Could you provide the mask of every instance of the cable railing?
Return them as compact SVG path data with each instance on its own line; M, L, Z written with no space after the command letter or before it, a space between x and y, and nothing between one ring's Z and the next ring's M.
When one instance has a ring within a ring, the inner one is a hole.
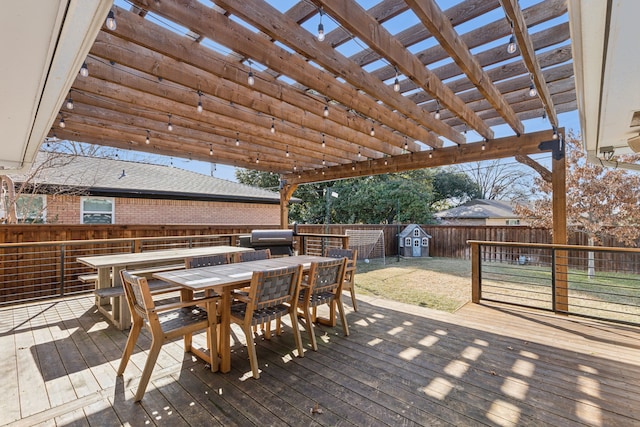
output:
M78 257L175 249L225 245L238 247L240 240L246 233L177 236L123 238L19 243L0 243L0 306L90 292L94 291L94 283L82 280L82 276L95 275L95 270L76 261ZM295 249L299 254L322 255L325 247L348 247L348 236L305 233L295 236Z
M640 324L640 249L603 247L475 241L470 241L472 261L472 302L489 301L515 305L592 318L636 325Z

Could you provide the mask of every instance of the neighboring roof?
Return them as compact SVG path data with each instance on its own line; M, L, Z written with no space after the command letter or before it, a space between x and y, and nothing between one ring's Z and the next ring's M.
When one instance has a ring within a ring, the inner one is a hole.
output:
M513 218L517 216L513 211L511 201L474 199L458 207L436 213L435 216L442 219L475 219L498 218Z
M260 188L225 180L173 167L146 163L92 157L57 155L48 167L43 167L36 177L32 178L30 182L44 186L83 187L92 195L151 198L228 201L279 204L280 200L279 193ZM36 160L37 166L46 160L47 154L40 152ZM23 182L28 175L12 176L15 182Z

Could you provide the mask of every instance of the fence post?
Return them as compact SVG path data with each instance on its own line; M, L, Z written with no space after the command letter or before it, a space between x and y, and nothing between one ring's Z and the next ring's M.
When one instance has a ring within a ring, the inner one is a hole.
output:
M480 247L480 243L470 242L471 247L471 251L472 273L472 302L477 304L480 302L481 294L481 270Z
M552 272L551 282L552 302L552 311L557 312L556 289L556 252L555 248L551 248L551 260L552 266L551 264Z

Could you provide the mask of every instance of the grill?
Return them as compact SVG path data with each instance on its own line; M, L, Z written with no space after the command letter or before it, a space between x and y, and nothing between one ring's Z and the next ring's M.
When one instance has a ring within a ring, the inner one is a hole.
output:
M293 255L293 230L284 229L280 230L253 230L250 236L240 236L240 246L245 247L250 247L256 249L270 249L271 255Z

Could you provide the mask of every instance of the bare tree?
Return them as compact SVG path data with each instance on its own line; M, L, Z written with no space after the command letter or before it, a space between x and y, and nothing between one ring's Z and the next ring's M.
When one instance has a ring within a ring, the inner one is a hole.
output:
M505 162L504 160L497 159L478 162L462 164L456 167L462 172L468 175L470 178L478 187L481 198L492 200L524 200L527 196L527 189L530 185L531 179L531 174L520 166Z

